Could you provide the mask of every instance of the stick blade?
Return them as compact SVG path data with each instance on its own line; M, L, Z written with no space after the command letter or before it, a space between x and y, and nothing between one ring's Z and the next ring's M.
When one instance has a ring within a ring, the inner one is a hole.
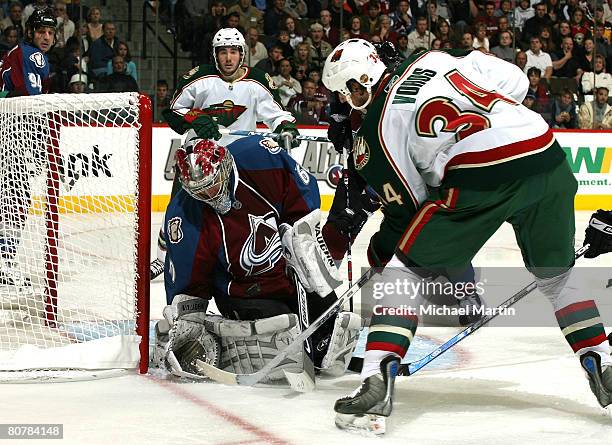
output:
M203 361L198 359L196 362L196 366L199 372L211 379L217 382L229 385L238 385L238 375L222 370L211 365Z
M312 392L316 387L314 366L310 357L304 354L304 369L300 372L296 373L283 370L285 377L292 389L297 392Z

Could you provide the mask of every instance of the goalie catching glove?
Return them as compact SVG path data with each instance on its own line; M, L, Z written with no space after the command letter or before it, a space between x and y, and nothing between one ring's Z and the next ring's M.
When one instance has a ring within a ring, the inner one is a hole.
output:
M336 288L342 284L337 268L324 240L321 231L320 210L316 209L296 222L293 226L286 224L281 224L279 230L283 247L283 254L288 265L294 268L301 283L308 292L315 292L321 297L327 296Z
M594 258L602 254L607 253L612 251L612 211L607 211L600 209L591 216L585 235L585 240L583 245L590 244L589 248L585 254L585 258Z

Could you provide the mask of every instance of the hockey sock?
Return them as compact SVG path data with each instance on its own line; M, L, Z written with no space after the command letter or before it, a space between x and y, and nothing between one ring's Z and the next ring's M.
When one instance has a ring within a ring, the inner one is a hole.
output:
M387 355L394 354L401 358L404 357L413 339L418 323L418 317L415 315L373 315L369 329L363 367L361 374L362 380L379 372L380 361Z
M586 300L568 305L556 311L555 314L560 327L567 341L574 352L579 355L585 352L585 348L599 352L602 357L602 363L607 364L611 364L609 344L599 312L595 303L593 300Z

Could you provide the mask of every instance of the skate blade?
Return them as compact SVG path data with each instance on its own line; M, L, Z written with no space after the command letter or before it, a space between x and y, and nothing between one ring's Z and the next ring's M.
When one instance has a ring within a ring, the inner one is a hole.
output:
M360 415L352 414L346 414L336 413L335 423L338 428L344 430L357 433L368 436L375 435L383 435L386 431L386 417L374 414L364 414Z

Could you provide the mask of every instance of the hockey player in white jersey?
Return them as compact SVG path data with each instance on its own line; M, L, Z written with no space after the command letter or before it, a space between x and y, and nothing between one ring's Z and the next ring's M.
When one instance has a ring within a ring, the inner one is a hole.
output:
M367 112L353 145L357 170L383 200L385 219L370 242L369 255L388 260L382 279L395 266L405 281L418 286L424 278L415 271L426 269L432 274L452 275L452 270L465 270L477 252L505 221L512 223L526 267L535 275L538 288L552 302L556 317L566 339L586 370L594 393L602 407L612 403L612 360L609 346L596 304L575 285L572 273L574 258L574 199L577 183L553 134L540 116L521 105L528 88L528 79L516 66L477 51L463 52L428 51L413 55L392 73L387 72L374 47L362 39L351 39L340 44L327 58L322 79L327 88L344 95L353 108ZM335 402L336 424L342 428L369 429L381 417L391 415L394 381L401 358L406 354L417 328L418 316L381 314L372 316L362 373L362 385L352 394ZM397 230L404 231L398 243L386 243ZM404 303L417 307L420 302L418 298Z
M169 108L164 110L163 114L170 127L179 134L187 133L187 141L195 136L201 138L218 140L220 144L227 145L240 137L220 133L219 128L254 131L258 121L264 122L273 131L279 134L282 141L289 140L293 145L298 144L294 137L299 135L293 115L283 108L272 78L266 73L257 69L243 66L245 55L248 49L241 33L236 28L223 28L218 31L213 38L212 48L215 65L201 65L192 69L180 79ZM166 249L164 234L160 231L158 242L158 260L152 264L152 269L162 270ZM176 179L173 184L172 197L179 190L179 184Z

